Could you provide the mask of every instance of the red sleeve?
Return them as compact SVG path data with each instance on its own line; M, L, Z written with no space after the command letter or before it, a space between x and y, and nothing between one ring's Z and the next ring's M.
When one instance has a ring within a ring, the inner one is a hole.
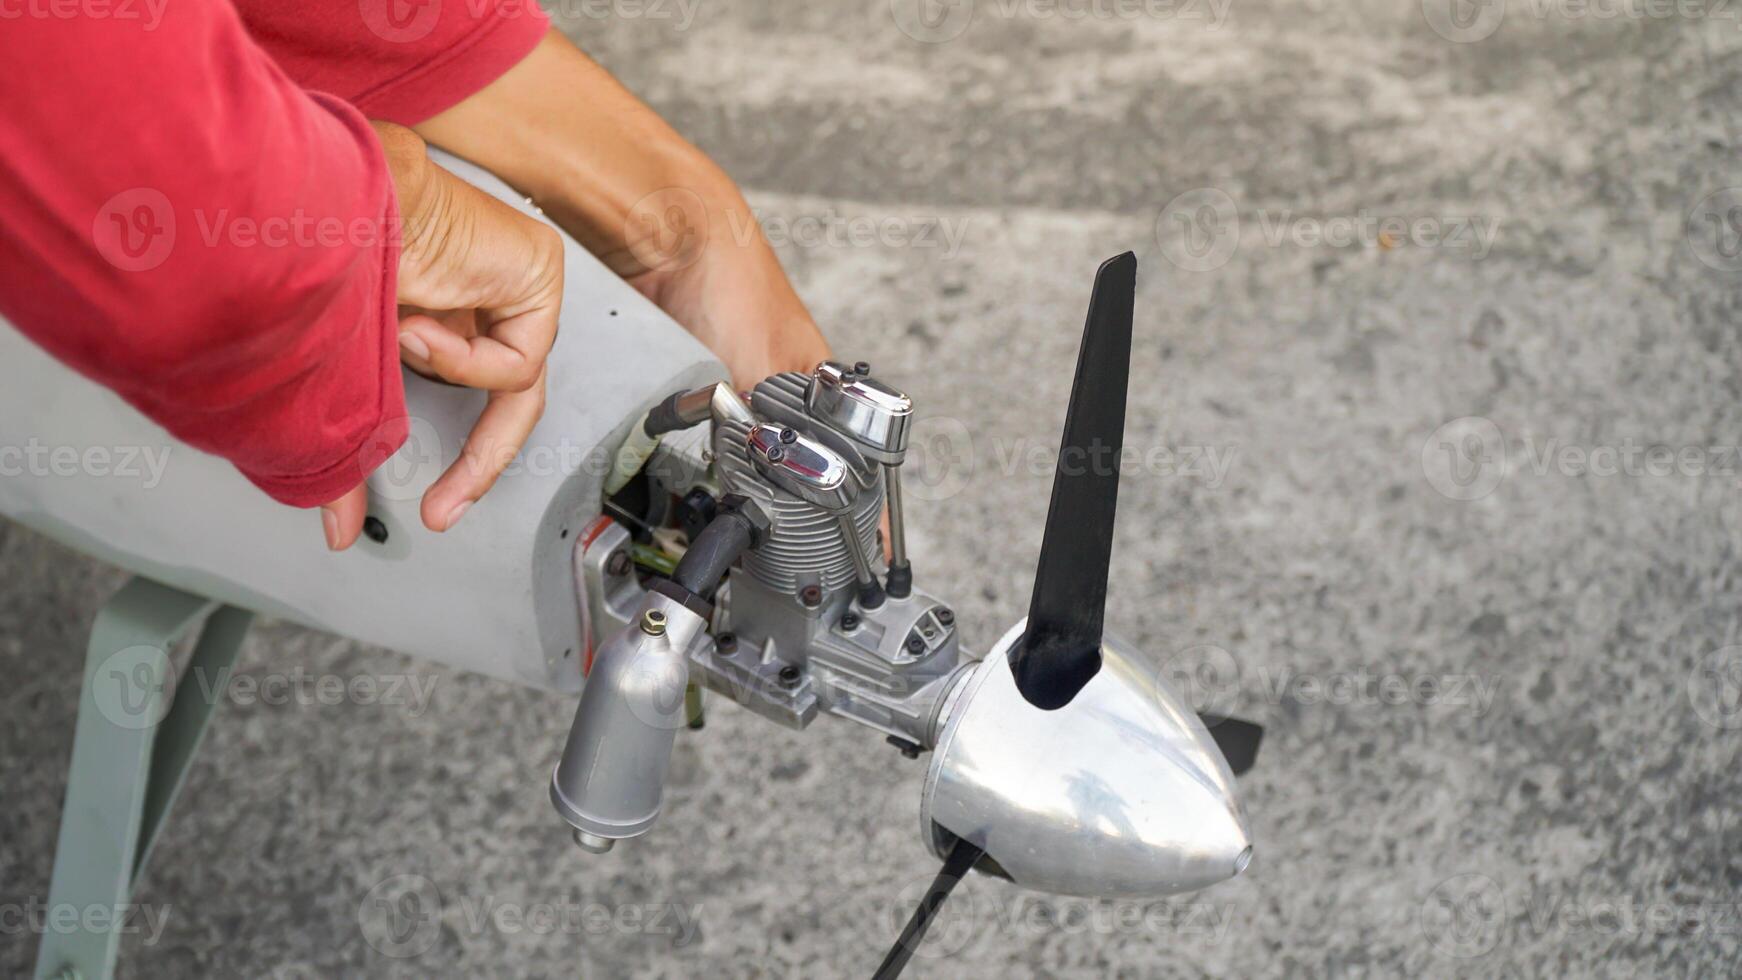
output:
M266 0L235 0L235 5L251 34L291 77L306 88L333 93L353 103L369 117L413 126L456 104L491 83L529 54L549 28L548 18L533 0Z
M7 73L0 97L0 312L52 355L113 390L184 441L228 459L273 498L301 507L330 501L360 482L367 468L403 441L404 409L396 342L394 196L380 145L362 115L339 100L302 91L253 43L227 3L114 4L109 17L14 17L0 31L0 61Z

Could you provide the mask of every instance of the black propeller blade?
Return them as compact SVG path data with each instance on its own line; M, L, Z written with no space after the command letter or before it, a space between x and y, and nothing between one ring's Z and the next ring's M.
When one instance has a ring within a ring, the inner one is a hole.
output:
M954 887L971 869L984 852L977 846L964 839L959 838L947 856L943 867L924 896L892 949L874 975L873 980L896 980L923 939L932 921Z
M1254 722L1207 713L1200 713L1200 718L1236 776L1243 774L1254 766L1264 731L1263 727Z
M1011 650L1010 661L1017 688L1028 702L1046 711L1067 705L1100 668L1103 617L1113 537L1127 393L1137 261L1129 251L1106 261L1097 272L1064 428L1025 635Z

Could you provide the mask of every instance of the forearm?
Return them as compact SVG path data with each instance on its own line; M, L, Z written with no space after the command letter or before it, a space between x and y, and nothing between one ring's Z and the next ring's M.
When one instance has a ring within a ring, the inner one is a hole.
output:
M564 38L553 32L523 61L485 89L416 128L426 139L489 169L531 198L564 230L662 308L725 363L740 386L747 387L778 371L808 371L830 354L827 344L787 278L742 195L721 169Z
M626 279L657 268L667 253L652 238L646 219L665 220L668 203L679 203L689 213L704 207L707 213L684 215L722 230L748 219L748 210L734 184L713 162L587 56L553 30L524 61L469 99L413 128L427 140L488 169L533 199L557 224Z

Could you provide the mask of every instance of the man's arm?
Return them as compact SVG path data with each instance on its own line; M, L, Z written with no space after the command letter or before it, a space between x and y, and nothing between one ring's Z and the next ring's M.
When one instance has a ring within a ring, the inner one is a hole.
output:
M487 168L535 200L553 220L662 307L720 356L742 388L780 370L808 370L828 355L828 347L807 310L793 290L737 187L714 163L563 36L553 31L521 62L471 97L414 127L426 139Z

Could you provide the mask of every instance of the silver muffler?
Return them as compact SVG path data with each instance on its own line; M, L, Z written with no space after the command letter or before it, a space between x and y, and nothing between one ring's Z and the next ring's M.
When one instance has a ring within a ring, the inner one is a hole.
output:
M605 852L618 840L638 836L650 829L661 811L664 784L677 731L686 725L685 695L688 679L688 648L708 627L704 618L665 594L647 593L635 622L607 642L595 657L560 761L553 774L549 796L560 815L574 828L576 842L590 851Z

